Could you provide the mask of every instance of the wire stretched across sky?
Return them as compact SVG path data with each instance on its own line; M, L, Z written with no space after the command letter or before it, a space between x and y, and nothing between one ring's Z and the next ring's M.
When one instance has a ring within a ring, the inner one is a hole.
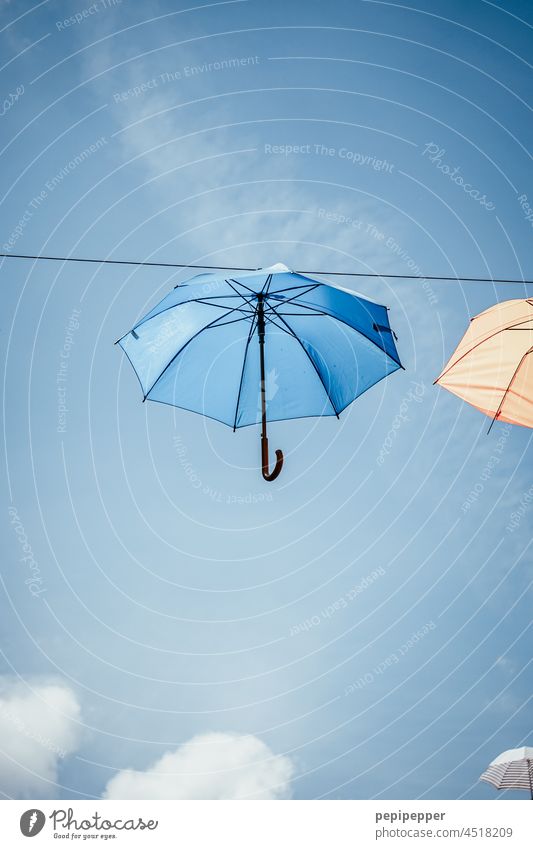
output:
M70 262L117 265L174 268L187 268L214 271L257 271L257 268L234 266L221 266L187 263L163 262L132 260L120 260L74 257L64 257L41 255L23 255L7 253L0 253L0 258L22 259L40 261ZM307 270L295 270L295 273L304 275L358 277L415 280L413 279L450 282L475 282L504 284L533 284L533 280L513 278L499 278L477 277L402 274L369 272Z

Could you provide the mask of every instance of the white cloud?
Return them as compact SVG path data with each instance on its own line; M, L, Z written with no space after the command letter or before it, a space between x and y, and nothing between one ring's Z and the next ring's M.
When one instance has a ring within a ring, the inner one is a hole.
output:
M21 682L9 677L0 677L0 790L11 798L57 798L58 765L62 759L77 748L80 735L77 723L80 717L80 708L76 695L68 686L60 682L31 679Z
M252 735L221 733L208 733L194 737L174 751L168 752L145 771L123 770L117 773L106 786L103 798L122 799L276 799L290 797L290 784L294 771L293 763L288 757L274 754L264 742Z

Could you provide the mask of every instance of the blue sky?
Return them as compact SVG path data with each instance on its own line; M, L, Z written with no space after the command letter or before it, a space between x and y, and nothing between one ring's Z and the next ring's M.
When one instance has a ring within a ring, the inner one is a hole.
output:
M530 430L500 424L490 430L483 415L432 384L473 316L498 301L532 294L527 286L342 278L340 283L388 306L404 368L376 386L336 419L278 422L270 428L271 447L283 447L287 461L279 481L266 485L259 474L258 428L237 431L195 415L142 401L135 376L114 342L188 273L174 270L5 260L1 266L3 310L0 332L3 364L2 611L0 789L6 797L71 798L147 792L149 770L167 756L174 796L260 795L302 798L495 798L496 792L476 779L494 756L531 740ZM1 2L2 76L2 252L261 267L282 261L293 269L531 278L532 126L530 111L532 23L529 3L432 2L410 6L393 2L261 3L256 0L206 4L67 2ZM449 175L462 175L469 192Z

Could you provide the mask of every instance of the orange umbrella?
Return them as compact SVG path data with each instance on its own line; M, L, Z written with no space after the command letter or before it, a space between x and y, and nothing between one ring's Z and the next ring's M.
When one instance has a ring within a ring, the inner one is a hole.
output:
M435 382L469 403L493 419L533 428L533 299L517 299L498 304L475 316L456 350L440 375Z

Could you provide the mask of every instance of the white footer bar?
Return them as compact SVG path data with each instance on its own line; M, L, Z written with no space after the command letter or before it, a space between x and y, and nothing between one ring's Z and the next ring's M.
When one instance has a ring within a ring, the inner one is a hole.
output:
M524 800L504 801L318 801L69 801L37 800L33 801L5 801L0 804L0 825L1 845L6 847L80 845L128 847L183 847L187 849L293 849L355 849L405 847L409 849L437 849L441 847L511 849L533 849L533 806ZM35 844L29 844L27 839L35 837Z

